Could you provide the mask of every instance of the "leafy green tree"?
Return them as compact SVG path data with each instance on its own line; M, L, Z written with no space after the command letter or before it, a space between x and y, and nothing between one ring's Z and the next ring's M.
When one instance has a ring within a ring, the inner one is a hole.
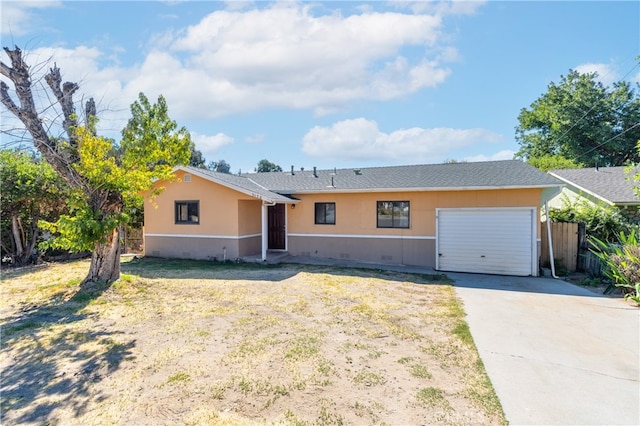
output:
M628 83L623 81L614 83L612 87L606 87L596 80L597 73L582 74L573 70L566 76L562 76L559 84L550 83L547 91L531 104L529 109L523 108L518 117L519 124L516 128L516 138L521 147L516 157L528 159L559 155L576 163L583 163L588 166L619 166L629 162L638 162L640 155L633 149L640 136L640 98L637 91L639 86L635 84L635 89Z
M260 173L269 172L282 172L282 168L280 166L265 159L258 161L258 165L256 169L256 172Z
M1 103L22 122L31 136L35 147L56 172L69 185L71 194L68 201L70 214L61 216L59 220L46 226L57 234L56 246L76 250L93 250L89 272L83 282L112 282L120 277L120 246L118 225L127 222L129 209L142 203L142 192L151 190L153 182L159 179L170 179L172 168L178 164L188 164L192 143L188 132L169 118L167 104L161 95L153 106L142 93L131 107L132 116L122 133L122 143L118 146L112 140L96 135L96 108L92 98L86 103L84 111L86 119L83 127L79 122L72 97L79 87L76 83L62 81L60 70L55 66L43 77L55 98L55 105L60 108L65 138L50 137L36 106L33 96L34 87L29 72L29 66L24 62L21 50L17 47L13 50L4 48L12 66L0 62L0 72L14 84L20 107L14 102L4 81L0 83Z
M189 166L200 168L207 168L206 163L206 161L202 154L203 153L195 148L195 144L191 144L191 151L189 163Z
M56 220L65 208L66 188L63 182L48 163L28 152L9 150L1 150L0 155L0 182L2 182L2 191L0 191L0 217L2 236L2 257L11 259L14 265L23 265L31 261L41 233L38 223L41 219Z
M544 155L539 157L535 157L527 158L527 163L535 167L544 172L551 170L566 169L570 169L581 168L583 164L575 162L575 160L566 158L558 154L554 155Z
M629 179L630 179L635 183L633 188L635 192L637 200L640 200L640 163L636 163L628 166L625 170L626 173L630 175ZM639 157L640 155L640 139L637 143L636 147Z
M231 168L230 164L225 161L225 160L222 159L218 161L212 161L209 163L207 168L213 171L219 172L222 173L230 173Z

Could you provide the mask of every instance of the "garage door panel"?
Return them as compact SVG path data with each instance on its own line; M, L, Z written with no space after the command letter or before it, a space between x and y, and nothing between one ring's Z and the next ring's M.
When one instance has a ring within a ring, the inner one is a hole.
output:
M535 209L489 209L439 210L438 219L438 266L439 270L514 275L532 275L532 261L534 254L533 248L535 240L533 223Z

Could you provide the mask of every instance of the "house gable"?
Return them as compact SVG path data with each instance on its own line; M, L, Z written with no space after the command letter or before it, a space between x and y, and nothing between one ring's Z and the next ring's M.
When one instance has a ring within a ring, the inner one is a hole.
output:
M609 167L574 169L562 169L549 171L549 174L566 183L571 192L587 198L593 202L603 202L610 205L623 206L627 206L640 205L640 200L634 190L634 183L632 176L640 170L635 169L628 174L625 167Z

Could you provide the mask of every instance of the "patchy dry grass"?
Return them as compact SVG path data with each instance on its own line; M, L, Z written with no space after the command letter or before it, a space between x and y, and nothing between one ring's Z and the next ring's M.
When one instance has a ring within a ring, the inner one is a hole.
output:
M113 285L79 289L78 285L88 266L86 260L2 273L2 348L0 352L2 424L176 424L250 425L259 424L313 425L368 424L505 424L503 412L478 356L461 307L450 285L436 277L368 270L307 266L224 265L207 262L141 259L123 263L122 279Z

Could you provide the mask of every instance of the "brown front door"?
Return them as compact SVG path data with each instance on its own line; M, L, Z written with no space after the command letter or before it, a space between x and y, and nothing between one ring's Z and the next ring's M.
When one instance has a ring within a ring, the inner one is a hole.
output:
M268 207L268 249L279 250L283 250L286 248L285 241L286 236L285 217L285 204L276 204L276 205Z

